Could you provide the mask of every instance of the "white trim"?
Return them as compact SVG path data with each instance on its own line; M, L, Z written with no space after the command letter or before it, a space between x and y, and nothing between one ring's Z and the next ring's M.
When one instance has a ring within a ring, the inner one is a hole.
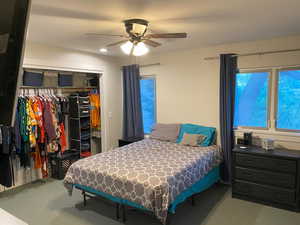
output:
M103 152L107 150L108 148L108 141L110 137L106 137L109 135L109 127L107 124L107 120L109 120L109 118L107 119L105 115L105 95L103 89L104 91L104 77L102 73L99 78L99 83L100 105L100 112L101 130L101 152Z
M267 69L275 69L280 70L288 67L289 68L300 67L300 65L298 64L294 64L290 65L285 65L269 66L256 67L252 67L238 68L241 70L254 70L258 69L258 70L262 69L260 70Z
M237 129L233 132L237 133L252 132L255 134L272 135L277 136L288 137L286 136L292 137L299 138L300 141L300 133L294 132L283 132L277 131L265 130L249 129Z
M70 72L74 72L91 73L102 74L103 72L103 70L86 69L82 69L70 67L61 67L57 66L53 67L54 66L49 66L34 64L25 64L24 63L23 68L28 69L34 69L51 70L57 70Z
M274 131L267 131L248 129L238 129L240 130L235 130L235 137L243 137L243 133L246 132L253 132L253 137L254 139L258 138L260 139L269 138L274 140L278 144L282 143L285 147L286 144L293 144L294 148L299 148L300 144L300 133L293 133Z

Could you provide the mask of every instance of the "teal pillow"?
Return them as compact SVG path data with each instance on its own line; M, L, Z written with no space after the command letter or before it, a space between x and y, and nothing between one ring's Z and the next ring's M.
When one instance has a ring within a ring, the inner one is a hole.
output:
M176 142L179 143L181 142L183 137L184 133L195 134L200 134L206 136L206 139L202 142L200 146L204 146L203 147L212 145L213 143L216 130L216 129L212 127L208 127L192 124L181 124L179 135Z

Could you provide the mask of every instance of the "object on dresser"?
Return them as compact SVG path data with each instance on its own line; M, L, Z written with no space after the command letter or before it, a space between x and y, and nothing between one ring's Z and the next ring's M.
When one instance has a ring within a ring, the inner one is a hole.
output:
M244 135L244 145L252 145L252 132L245 132Z
M262 148L266 150L273 150L274 148L274 140L272 139L262 139Z
M275 149L272 151L266 151L260 147L248 146L247 151L240 149L240 146L236 146L233 150L233 162L232 197L255 202L289 210L296 211L300 211L300 152L296 151L279 149Z
M243 138L237 138L237 144L240 145L244 145L245 142Z

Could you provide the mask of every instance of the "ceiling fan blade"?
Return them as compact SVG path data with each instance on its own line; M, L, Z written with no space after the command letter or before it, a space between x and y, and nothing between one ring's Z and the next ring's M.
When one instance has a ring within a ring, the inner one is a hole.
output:
M105 46L107 47L111 47L124 43L128 41L129 40L121 40L123 41L119 41Z
M148 39L142 41L144 42L144 43L150 46L154 47L158 47L162 45L163 44L150 40L146 40Z
M146 38L187 38L187 33L164 33L162 34L150 34L146 35L145 39Z
M118 37L125 38L128 36L116 34L106 34L92 33L87 33L84 35L88 36L101 37L106 37L104 36L111 37Z

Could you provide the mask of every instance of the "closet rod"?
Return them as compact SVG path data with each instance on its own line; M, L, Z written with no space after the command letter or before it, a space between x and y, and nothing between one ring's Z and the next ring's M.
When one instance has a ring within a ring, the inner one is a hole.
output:
M85 73L102 74L103 72L103 70L99 70L85 69L81 69L70 67L61 67L57 66L55 67L51 66L47 66L35 64L24 64L23 67L26 71L26 69L33 70L43 70L59 72L72 72Z
M274 54L281 53L296 52L300 51L300 49L289 49L285 50L281 50L271 51L258 52L243 54L236 54L231 57L239 57L250 56L261 55ZM205 60L216 60L220 58L219 56L215 57L207 57L203 59Z
M90 90L94 89L97 89L97 87L37 87L25 86L21 86L20 89L92 89Z

